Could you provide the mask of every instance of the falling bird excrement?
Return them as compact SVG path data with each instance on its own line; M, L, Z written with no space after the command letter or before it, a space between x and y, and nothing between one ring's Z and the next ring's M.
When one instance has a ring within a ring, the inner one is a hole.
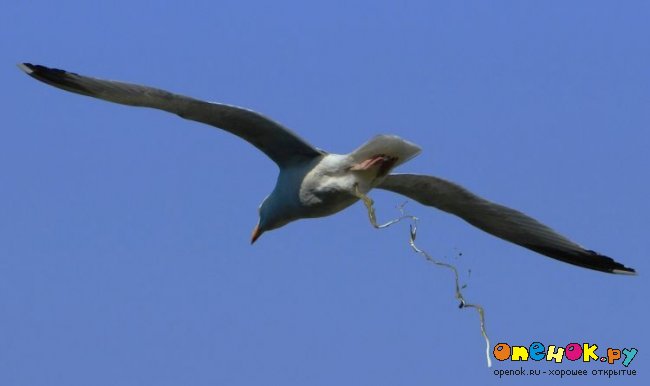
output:
M357 186L356 193L366 207L369 219L373 227L379 229L385 228L395 224L403 220L410 220L409 229L409 245L413 251L424 257L426 261L437 266L446 268L452 271L454 275L455 285L455 297L460 303L459 308L472 308L476 310L479 316L481 333L485 341L485 351L488 368L492 365L490 354L490 342L486 331L485 312L483 307L479 304L468 303L464 297L459 281L459 276L458 269L452 264L435 259L427 252L416 245L415 241L417 234L417 227L418 217L407 214L404 210L405 202L398 206L400 216L380 225L377 221L374 206L374 201L368 196L360 191Z

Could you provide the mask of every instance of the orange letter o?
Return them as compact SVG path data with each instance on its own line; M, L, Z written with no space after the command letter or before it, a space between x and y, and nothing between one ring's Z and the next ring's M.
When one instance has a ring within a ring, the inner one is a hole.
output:
M496 345L495 346L493 352L494 357L498 360L501 361L507 360L510 357L511 353L511 349L509 345L505 343L500 343Z

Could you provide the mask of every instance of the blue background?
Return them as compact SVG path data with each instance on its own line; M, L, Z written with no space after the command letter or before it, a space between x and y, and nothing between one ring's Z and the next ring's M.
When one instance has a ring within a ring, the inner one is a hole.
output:
M77 1L14 1L4 4L0 15L2 135L0 150L0 385L408 385L542 382L553 378L499 380L492 371L520 367L509 361L487 368L476 313L457 309L450 272L430 265L409 249L406 222L380 232L371 227L361 203L329 218L300 221L264 235L252 248L248 241L257 219L257 206L274 186L276 166L244 141L221 131L152 110L129 108L66 93L31 80L14 66L24 60L100 77L149 84L196 97L249 107L280 121L320 148L344 154L378 133L395 133L422 146L423 153L399 169L449 178L490 199L523 210L579 242L639 270L640 277L606 275L560 263L482 233L458 219L412 202L406 208L421 218L418 246L460 266L468 300L485 306L491 343L562 345L587 342L606 347L636 347L640 351L631 366L641 375L616 380L621 383L641 383L648 370L648 252L650 113L650 7L647 2L416 1L412 2L196 1L117 1L100 3ZM621 365L569 363L523 363L525 369L621 369ZM402 197L374 191L380 220L394 217ZM563 379L567 383L612 384L609 378Z

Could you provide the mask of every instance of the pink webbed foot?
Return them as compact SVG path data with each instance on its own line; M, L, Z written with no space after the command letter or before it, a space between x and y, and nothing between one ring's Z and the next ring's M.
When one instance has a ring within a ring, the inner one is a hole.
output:
M377 176L382 177L386 175L397 161L398 159L397 157L387 156L383 154L379 154L374 156L354 165L350 170L369 170L376 167L378 168Z

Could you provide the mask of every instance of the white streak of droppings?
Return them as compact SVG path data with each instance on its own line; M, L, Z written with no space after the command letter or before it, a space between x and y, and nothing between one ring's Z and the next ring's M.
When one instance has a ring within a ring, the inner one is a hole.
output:
M485 314L484 308L479 304L471 304L466 301L461 290L464 286L460 287L458 270L454 265L434 259L430 254L423 250L418 248L415 242L417 227L417 217L410 215L404 213L403 204L398 208L400 210L401 216L381 225L377 223L373 200L362 192L357 188L356 193L359 198L363 201L367 209L370 221L373 226L378 229L384 228L406 219L411 219L409 244L413 250L424 257L426 261L440 267L448 268L453 271L455 279L455 298L460 301L460 308L472 308L476 309L479 316L481 333L485 341L486 347L485 351L488 367L492 366L490 351L491 346L489 338L486 331Z

